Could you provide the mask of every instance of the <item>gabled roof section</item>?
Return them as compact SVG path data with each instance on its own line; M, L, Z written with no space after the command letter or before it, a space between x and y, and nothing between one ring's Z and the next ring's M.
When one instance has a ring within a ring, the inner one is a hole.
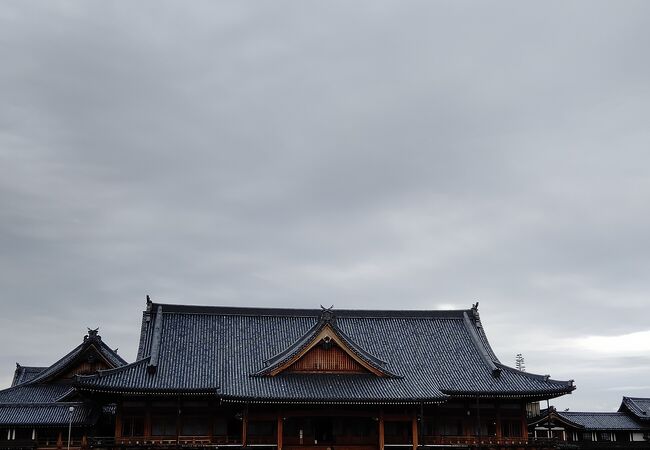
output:
M321 343L326 347L336 346L366 371L380 377L395 378L399 376L386 369L387 362L374 356L363 348L341 330L336 323L336 317L331 307L325 308L321 306L322 310L317 323L302 336L281 352L264 361L264 368L252 374L256 376L276 376L297 363L311 350Z
M94 359L100 358L109 367L123 366L127 363L105 344L101 340L97 330L89 330L82 343L62 358L49 367L31 367L17 365L12 385L11 387L0 391L0 405L7 404L40 404L60 402L69 399L75 388L67 381L61 382L56 378L67 373L72 369L86 358L92 353Z
M624 396L620 407L618 411L621 412L629 411L632 414L639 420L645 422L650 420L650 398L628 397Z
M11 387L30 381L46 369L48 367L41 367L23 366L16 362L16 367Z
M47 368L39 373L28 382L33 383L39 383L54 379L72 369L74 364L78 363L89 351L92 351L104 361L108 367L113 368L122 366L128 363L120 357L115 350L113 350L104 343L98 333L98 329L88 329L88 334L84 337L83 342L63 357Z

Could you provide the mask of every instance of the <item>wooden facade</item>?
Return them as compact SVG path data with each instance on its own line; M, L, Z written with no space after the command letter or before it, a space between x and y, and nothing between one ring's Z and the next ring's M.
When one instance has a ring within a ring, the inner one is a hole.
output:
M525 404L518 402L486 401L478 404L471 400L440 405L384 406L346 406L238 405L229 406L214 401L189 399L131 400L124 400L118 407L115 431L115 445L121 447L264 447L291 450L309 449L316 450L383 450L387 448L415 449L424 447L475 448L543 448L538 441L528 440L525 416Z
M367 370L346 352L337 345L326 346L320 345L311 349L301 358L289 366L285 371L290 372L315 373L321 372L338 373L367 373Z

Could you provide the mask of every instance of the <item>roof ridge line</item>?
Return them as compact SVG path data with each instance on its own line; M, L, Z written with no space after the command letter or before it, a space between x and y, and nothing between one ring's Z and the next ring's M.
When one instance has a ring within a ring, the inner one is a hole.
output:
M319 317L321 310L316 308L298 308L286 307L282 308L216 305L190 305L153 302L151 310L159 306L163 307L165 313L190 314L236 315L275 316ZM335 309L339 317L355 317L368 318L369 314L371 318L392 318L396 316L413 318L442 317L462 318L462 313L469 311L468 309Z

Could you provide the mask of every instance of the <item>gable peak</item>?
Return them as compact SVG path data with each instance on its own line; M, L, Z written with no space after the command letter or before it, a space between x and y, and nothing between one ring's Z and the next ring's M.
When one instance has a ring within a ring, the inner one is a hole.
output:
M99 328L97 328L93 329L88 327L87 329L87 333L84 337L83 341L85 342L90 340L93 341L101 341L101 336L97 333L99 332Z
M328 324L333 325L336 321L336 316L333 310L334 306L335 305L331 305L328 309L322 305L320 305L321 309L319 316L319 322L323 324Z

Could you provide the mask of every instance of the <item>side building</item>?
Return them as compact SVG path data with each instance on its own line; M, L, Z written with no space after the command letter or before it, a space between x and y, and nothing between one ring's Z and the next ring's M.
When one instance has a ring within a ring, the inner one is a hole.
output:
M14 449L62 448L70 444L72 448L87 447L88 437L97 433L102 434L112 431L114 410L93 403L79 394L73 383L75 375L95 373L102 369L112 369L125 365L125 361L104 343L96 330L89 330L82 343L49 367L34 367L17 365L11 388L0 390L0 449Z
M541 411L539 416L531 418L529 424L529 435L538 440L551 439L559 448L584 449L650 449L650 399L624 397L618 412L594 412L558 411L553 407Z
M572 381L561 381L520 371L502 364L490 347L476 305L470 309L446 311L405 311L210 307L148 303L143 315L137 360L132 364L75 377L79 394L95 404L116 405L115 433L89 440L89 446L122 448L255 447L282 450L383 450L388 447L414 450L425 445L441 448L548 448L548 442L539 442L527 437L526 403L565 395L576 389Z

